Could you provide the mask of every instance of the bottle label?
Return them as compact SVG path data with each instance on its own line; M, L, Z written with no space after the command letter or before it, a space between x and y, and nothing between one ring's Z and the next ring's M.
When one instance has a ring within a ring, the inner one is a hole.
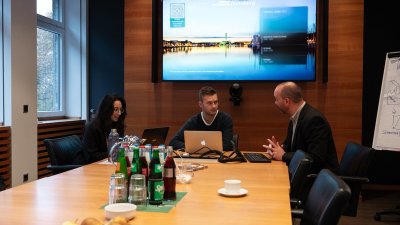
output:
M132 164L131 167L131 172L134 173L138 172L137 169L138 169L136 164Z
M164 185L163 181L154 181L154 199L155 201L162 200L163 200L164 190Z
M164 168L164 177L169 178L173 178L174 172L174 168Z
M161 164L155 164L154 167L154 173L162 173L162 168Z
M146 172L148 172L147 168L142 168L142 174L146 176L149 174Z

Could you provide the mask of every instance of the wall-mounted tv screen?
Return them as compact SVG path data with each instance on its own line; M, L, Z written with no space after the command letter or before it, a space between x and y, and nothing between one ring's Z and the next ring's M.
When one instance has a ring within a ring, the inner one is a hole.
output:
M280 81L285 80L308 81L314 81L316 77L317 16L317 0L282 0L278 1L266 0L163 0L157 1L157 12L155 16L155 25L157 32L155 44L157 65L157 75L163 81Z

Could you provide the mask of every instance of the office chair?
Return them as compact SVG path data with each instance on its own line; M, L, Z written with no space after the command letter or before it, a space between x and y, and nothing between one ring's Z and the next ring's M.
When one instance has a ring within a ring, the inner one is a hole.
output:
M291 205L295 207L300 207L305 200L307 196L306 186L305 186L308 181L307 176L310 172L312 163L312 158L308 154L301 150L297 150L294 154L288 166L289 175L290 181L290 191Z
M340 162L339 173L340 177L348 184L351 189L352 193L351 198L343 213L343 215L356 217L357 213L359 198L363 182L364 183L370 182L367 175L368 168L372 159L373 153L372 149L362 145L352 142L347 142L342 158Z
M351 191L348 185L341 179L327 169L323 169L317 176L311 188L304 206L304 209L292 209L292 218L301 218L300 225L337 225L340 219L343 210L351 196Z
M50 170L54 173L52 174L56 174L70 170L85 165L85 161L83 155L82 146L80 138L76 135L70 135L72 136L60 137L62 138L45 139L44 141L50 160L51 164L46 167Z
M367 173L372 157L372 149L362 145L352 142L347 142L342 158L339 165L339 169L338 176L346 182L351 189L351 198L348 204L343 212L343 215L355 217L357 213L359 198L363 182L364 183L370 182L367 177ZM307 177L311 178L315 178L317 174L311 174Z

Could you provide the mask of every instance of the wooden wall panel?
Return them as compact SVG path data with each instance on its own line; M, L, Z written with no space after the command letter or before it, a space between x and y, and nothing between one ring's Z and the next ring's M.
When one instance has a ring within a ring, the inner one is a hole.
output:
M234 106L229 100L229 88L231 84L227 82L195 83L151 83L152 19L152 6L150 0L136 0L134 1L125 1L125 93L128 115L127 122L128 128L127 132L140 135L145 127L152 127L168 125L172 127L168 135L168 141L189 116L199 111L197 104L197 92L200 87L206 84L212 85L219 92L220 109L232 115L234 122L234 131L239 134L239 149L244 150L261 150L261 145L266 142L266 138L275 135L281 140L285 137L288 117L280 114L274 105L273 90L277 83L271 82L254 82L240 83L243 87L243 101L240 106ZM362 67L363 25L363 0L330 0L328 48L329 46L328 65L329 81L325 84L319 76L316 82L301 83L306 100L311 104L325 113L332 126L338 152L340 158L347 141L351 140L361 142Z
M9 188L11 184L11 132L10 127L0 127L0 175L3 179L7 189L8 188Z

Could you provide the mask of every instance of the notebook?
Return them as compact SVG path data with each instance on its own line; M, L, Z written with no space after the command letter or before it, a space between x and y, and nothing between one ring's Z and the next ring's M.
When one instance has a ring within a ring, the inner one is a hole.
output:
M146 139L143 144L150 144L153 146L157 146L161 144L165 144L165 142L169 129L169 127L160 127L156 128L145 128L142 135L142 139Z
M190 154L197 154L206 152L210 150L217 150L223 152L222 133L221 131L201 131L185 130L187 131L184 131L185 148L185 152L186 152Z

